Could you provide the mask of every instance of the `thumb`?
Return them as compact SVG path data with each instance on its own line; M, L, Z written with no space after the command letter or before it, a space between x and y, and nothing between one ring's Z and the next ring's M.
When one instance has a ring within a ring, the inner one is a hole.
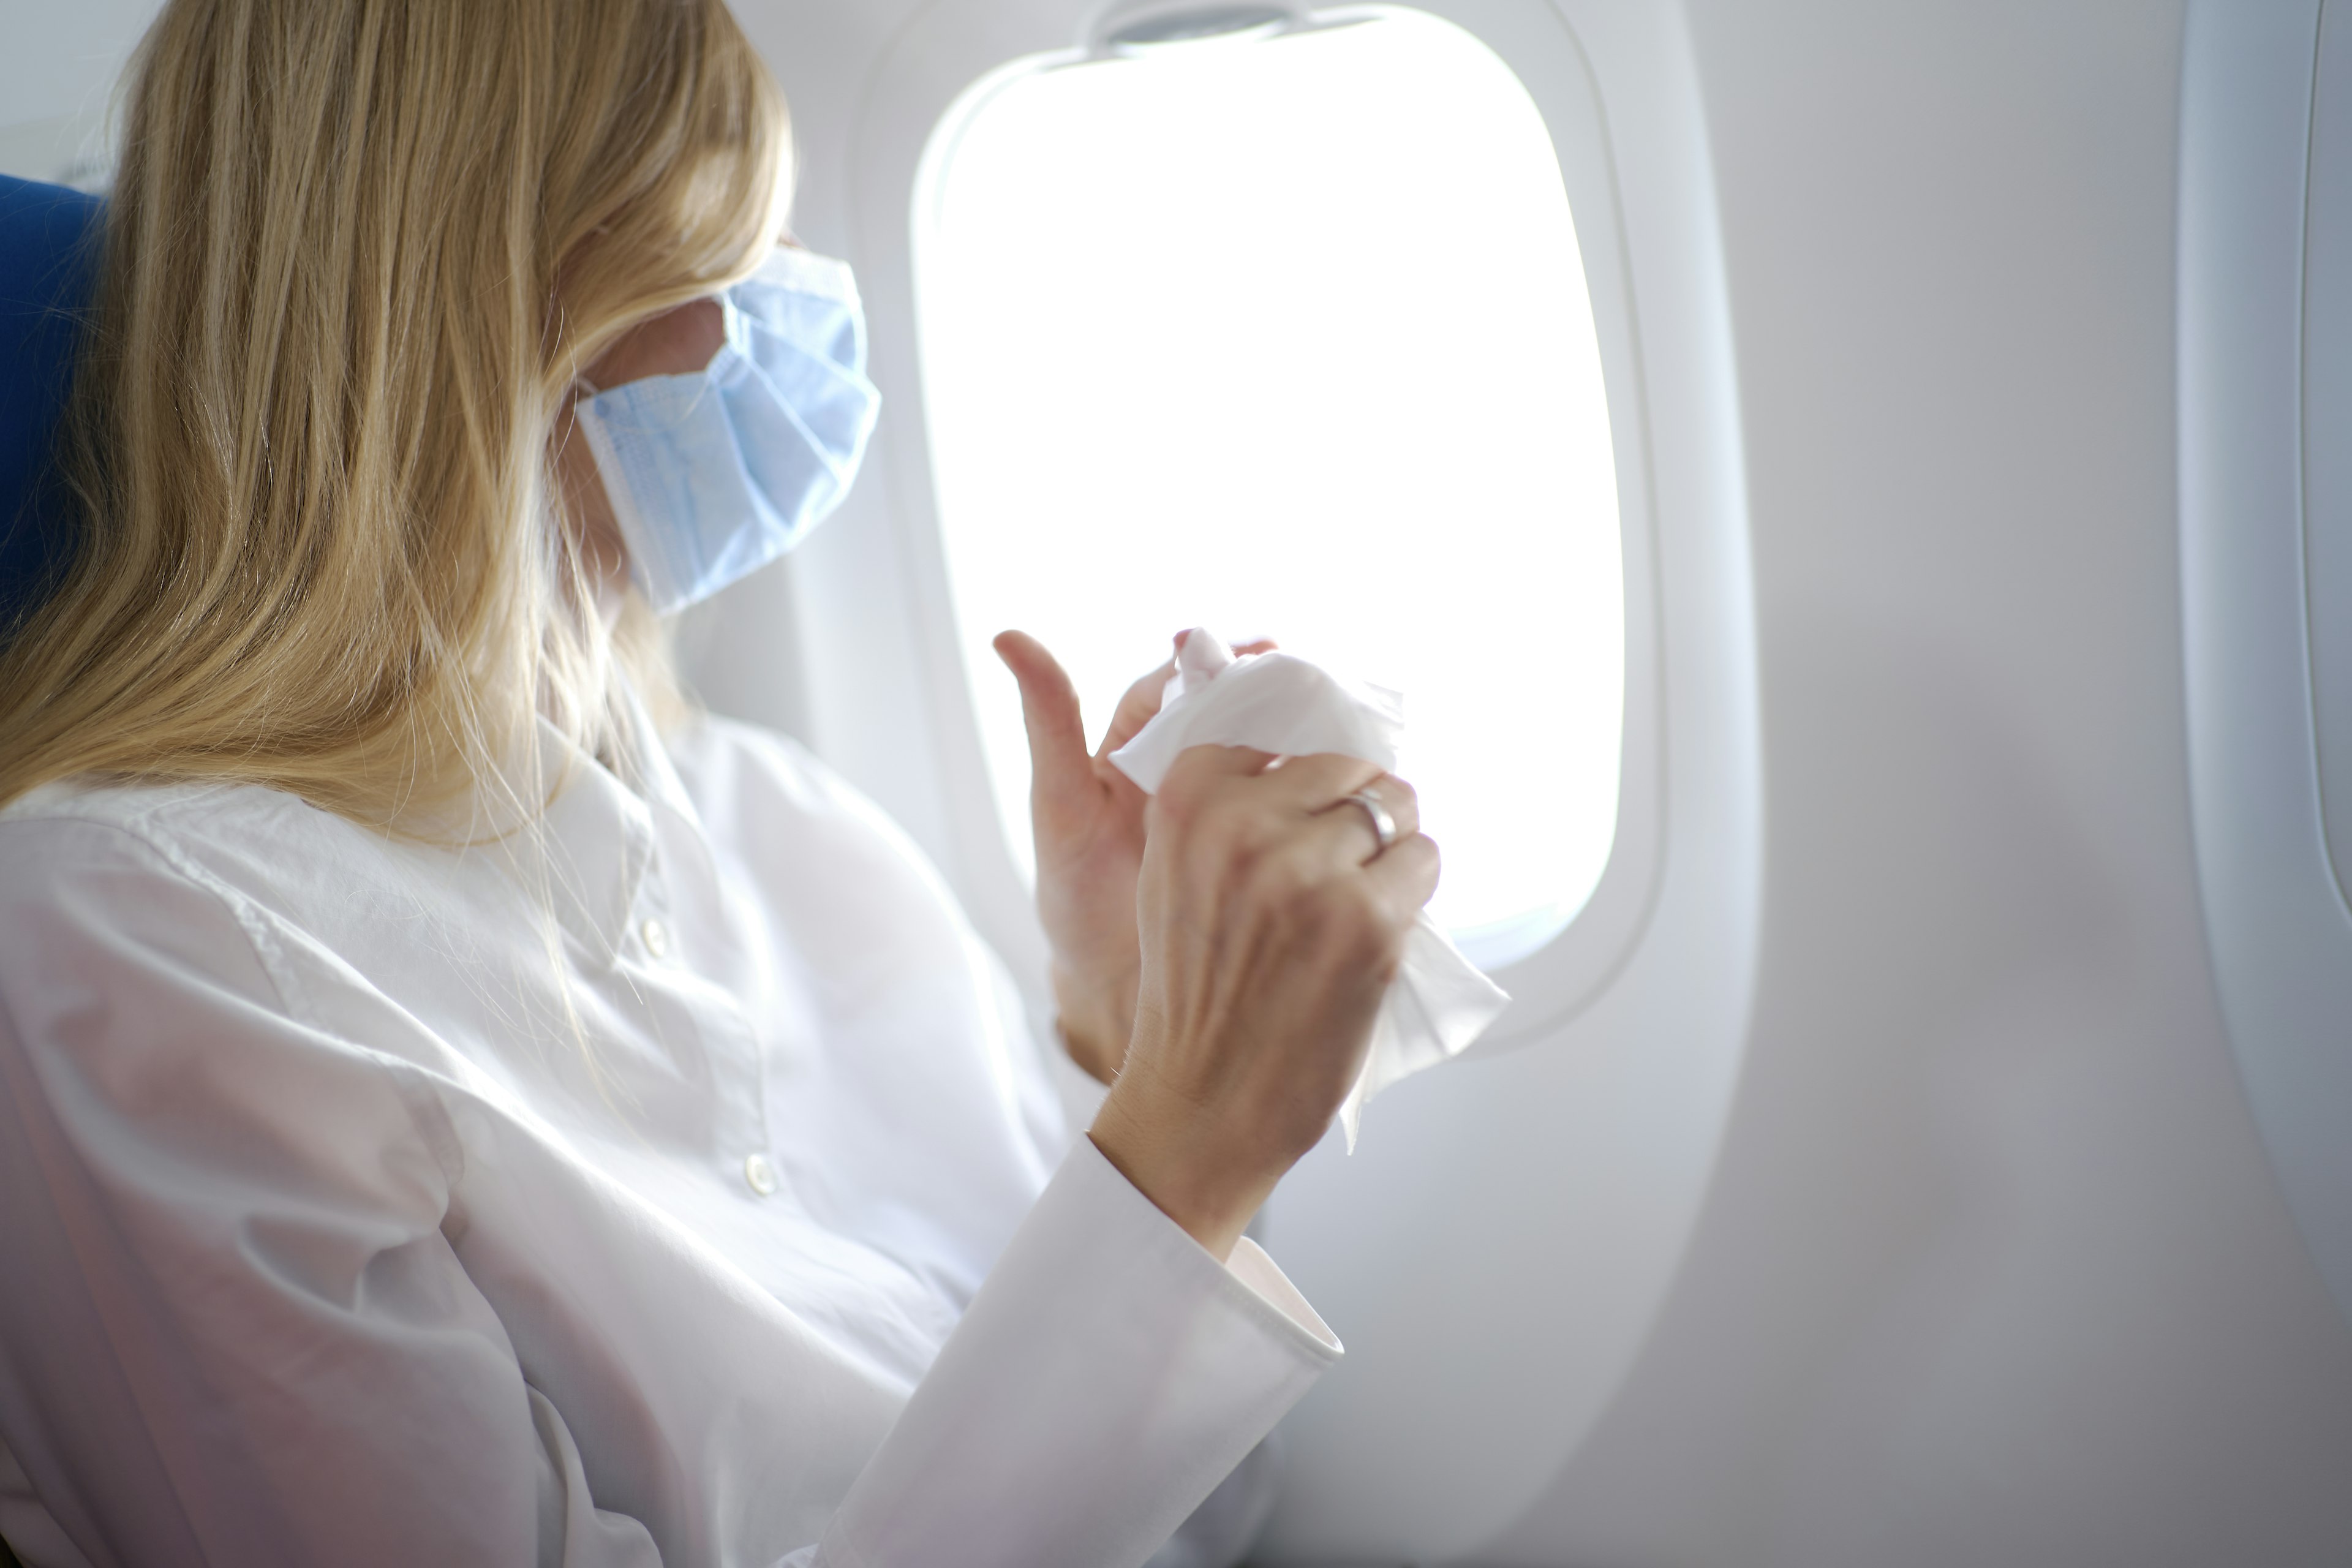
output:
M993 639L992 647L1019 683L1033 766L1033 793L1039 807L1077 803L1092 795L1096 787L1076 693L1069 677L1051 653L1038 640L1020 631L1005 631Z

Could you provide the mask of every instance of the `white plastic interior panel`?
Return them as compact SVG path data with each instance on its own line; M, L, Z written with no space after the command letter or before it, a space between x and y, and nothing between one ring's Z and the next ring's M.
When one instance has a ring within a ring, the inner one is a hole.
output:
M2179 291L2180 506L2192 802L2207 926L2222 1005L2249 1099L2293 1212L2340 1306L2352 1316L2352 921L2342 882L2352 825L2352 5L2312 0L2196 0L2189 14L2183 78Z
M2303 416L2306 590L2319 770L2327 838L2339 889L2352 895L2352 5L2332 0L2323 7L2314 89L2306 205Z
M1504 1025L1466 1060L1398 1086L1370 1109L1352 1159L1328 1139L1286 1181L1269 1213L1272 1248L1350 1349L1286 1424L1288 1478L1262 1560L1402 1562L1474 1555L1548 1494L1627 1372L1675 1276L1712 1171L1738 1070L1757 956L1760 797L1752 596L1729 315L1705 127L1685 15L1673 0L1430 0L1416 8L1465 31L1509 69L1540 114L1570 205L1605 382L1623 577L1622 772L1608 861L1581 912L1541 949L1496 972L1517 1000ZM865 477L839 514L787 563L730 591L697 626L698 685L719 707L788 724L894 815L936 859L982 931L1030 985L1043 973L1042 941L1000 820L970 691L992 672L968 668L940 529L916 310L918 207L940 150L1003 73L1034 72L1108 51L1116 35L1181 36L1217 6L1129 5L1106 16L1096 0L738 1L737 9L787 90L802 163L795 230L857 268L885 406ZM1268 35L1347 15L1258 6ZM1400 239L1441 253L1449 240L1402 213ZM1541 710L1542 670L1498 670ZM1252 47L1233 37L1167 48ZM1443 292L1400 308L1444 310Z

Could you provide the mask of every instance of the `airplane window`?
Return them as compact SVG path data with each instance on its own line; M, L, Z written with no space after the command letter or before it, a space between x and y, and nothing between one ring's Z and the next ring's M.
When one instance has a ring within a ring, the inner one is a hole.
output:
M1071 668L1096 734L1128 681L1167 655L1170 633L1200 623L1234 639L1260 636L1405 693L1410 732L1399 772L1415 782L1448 868L1433 912L1489 967L1523 956L1556 933L1588 899L1609 857L1616 819L1623 687L1623 603L1618 500L1601 363L1572 218L1545 123L1509 68L1467 32L1423 13L1390 9L1355 24L1276 37L1189 42L999 79L933 147L918 196L916 279L927 407L949 571L982 737L1013 854L1027 868L1027 761L1016 693L986 644L1008 626L1038 634Z

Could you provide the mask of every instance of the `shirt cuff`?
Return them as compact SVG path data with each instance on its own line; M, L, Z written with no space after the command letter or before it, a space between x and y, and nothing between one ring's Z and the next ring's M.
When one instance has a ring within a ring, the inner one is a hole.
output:
M1223 1266L1079 1137L827 1530L819 1561L846 1568L887 1568L927 1563L1087 1568L1142 1563L1341 1353L1340 1342L1262 1249L1244 1237Z

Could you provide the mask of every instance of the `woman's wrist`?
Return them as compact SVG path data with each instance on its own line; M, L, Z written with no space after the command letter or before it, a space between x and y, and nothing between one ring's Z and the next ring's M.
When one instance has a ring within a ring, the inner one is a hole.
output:
M1209 1130L1155 1108L1129 1083L1126 1092L1116 1091L1105 1102L1088 1134L1099 1152L1141 1193L1221 1262L1228 1259L1235 1244L1280 1175L1257 1171L1255 1162L1233 1159Z
M1115 1081L1123 1065L1133 1024L1135 987L1131 980L1124 985L1082 984L1067 967L1056 960L1051 972L1059 1027L1066 1051L1080 1068L1108 1086Z

